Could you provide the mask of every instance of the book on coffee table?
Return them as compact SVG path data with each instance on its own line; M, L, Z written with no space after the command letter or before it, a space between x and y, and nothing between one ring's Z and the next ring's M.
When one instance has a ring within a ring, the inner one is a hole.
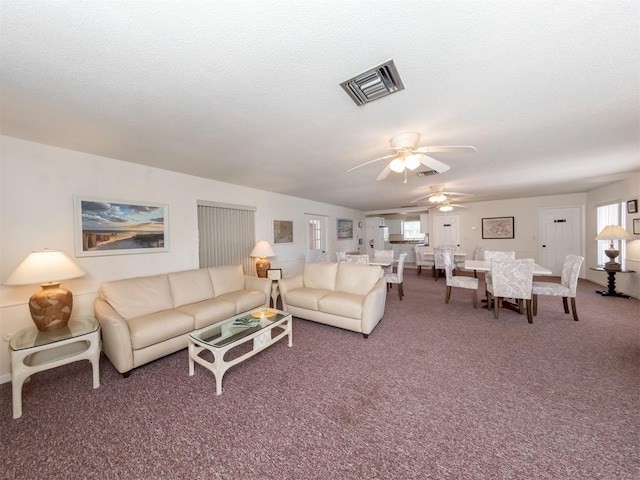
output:
M247 317L241 317L243 318L238 318L234 320L233 324L234 326L247 327L254 327L258 325L260 321L260 319L259 318Z

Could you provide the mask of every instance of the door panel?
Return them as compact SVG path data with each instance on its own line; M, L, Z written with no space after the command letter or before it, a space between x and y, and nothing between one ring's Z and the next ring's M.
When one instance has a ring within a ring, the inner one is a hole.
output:
M457 214L450 215L434 215L435 236L434 247L442 244L447 245L453 245L460 247L461 216Z
M307 244L306 259L307 262L327 262L327 224L326 217L317 215L305 214L307 223L306 246Z
M561 275L565 257L570 254L582 255L582 222L581 207L544 208L540 209L539 216L540 248L540 264L552 271L554 275Z

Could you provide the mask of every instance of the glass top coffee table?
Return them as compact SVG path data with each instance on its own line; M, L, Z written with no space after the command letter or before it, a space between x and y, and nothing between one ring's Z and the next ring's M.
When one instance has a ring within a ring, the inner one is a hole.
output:
M288 346L292 347L292 318L290 313L269 308L261 308L243 313L191 333L188 338L189 364L189 375L193 377L195 362L213 373L216 381L216 394L220 395L222 391L222 380L226 371L233 366L249 358L288 335ZM250 341L253 343L252 349L228 361L224 357L227 352ZM204 351L212 352L214 359L213 363L199 355Z

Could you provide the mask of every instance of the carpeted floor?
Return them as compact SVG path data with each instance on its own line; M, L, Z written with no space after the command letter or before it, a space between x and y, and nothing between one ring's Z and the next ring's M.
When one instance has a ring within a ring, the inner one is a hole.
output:
M635 299L605 298L595 294L596 284L580 281L578 299L579 323L563 313L560 299L542 298L533 325L515 312L503 311L497 321L488 310L473 309L468 291L454 291L449 305L444 304L445 282L408 269L405 276L405 299L399 302L396 287L389 292L385 317L367 340L358 334L295 318L293 348L283 341L230 370L224 378L224 394L216 398L213 376L197 365L195 376L189 377L186 349L140 368L124 380L103 356L101 363L101 388L92 390L90 363L80 362L35 375L23 391L23 417L11 419L11 385L0 385L1 479L368 479L640 479L640 302Z

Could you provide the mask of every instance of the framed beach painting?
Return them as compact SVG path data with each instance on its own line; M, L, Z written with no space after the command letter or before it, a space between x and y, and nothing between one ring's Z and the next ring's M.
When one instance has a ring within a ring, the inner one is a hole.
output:
M74 199L75 227L75 248L77 257L132 254L145 253L156 253L169 251L168 218L168 205L148 202L111 200L88 197L76 197Z
M282 244L293 243L293 221L287 220L273 220L273 244Z
M514 239L514 217L493 217L491 218L482 218L482 239Z
M337 239L353 239L353 220L345 219L337 219Z

